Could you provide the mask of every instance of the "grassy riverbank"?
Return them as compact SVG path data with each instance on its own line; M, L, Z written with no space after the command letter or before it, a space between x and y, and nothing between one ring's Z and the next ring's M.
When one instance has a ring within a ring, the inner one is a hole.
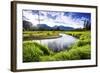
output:
M24 31L23 34L23 39L26 40L39 39L45 39L52 38L61 37L59 35L59 31Z
M91 57L91 32L89 31L66 31L68 32L64 31L63 32L64 33L70 35L71 35L79 39L76 43L72 45L68 48L64 50L59 52L55 52L51 50L47 47L35 42L27 41L28 42L23 41L23 62L34 62L49 61L56 61L71 60L77 60L90 59ZM43 32L41 31L36 32L32 33L34 32L25 32L23 33L25 38L25 36L31 36L29 35L35 36L39 36L39 38L41 33L41 37L57 36L58 36L60 32L62 32L63 31L43 31ZM48 34L49 32L49 36Z

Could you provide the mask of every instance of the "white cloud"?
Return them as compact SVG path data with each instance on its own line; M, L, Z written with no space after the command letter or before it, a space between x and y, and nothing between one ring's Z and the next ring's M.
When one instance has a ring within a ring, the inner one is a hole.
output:
M30 19L26 21L30 21L33 25L35 25L39 24L38 19L38 15L32 15L32 11L23 11L23 16L24 16L28 19Z
M33 16L32 11L23 11L23 15L29 19L28 21L32 22L33 25L35 25L39 24L39 20L41 24L46 24L52 27L52 26L59 25L67 26L77 28L83 28L83 26L84 22L82 20L86 19L84 17L78 18L73 18L72 15L73 17L73 13L71 13L65 16L64 13L65 12L56 12L48 11L50 12L46 11L39 11L40 15L38 18L38 14L34 14Z

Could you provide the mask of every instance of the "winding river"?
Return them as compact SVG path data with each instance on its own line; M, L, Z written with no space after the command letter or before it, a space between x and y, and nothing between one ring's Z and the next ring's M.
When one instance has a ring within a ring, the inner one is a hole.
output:
M37 42L41 44L46 46L54 51L59 51L64 49L75 43L77 39L75 37L61 33L58 35L62 36L62 37L51 39L47 39L37 40L33 40L33 42Z

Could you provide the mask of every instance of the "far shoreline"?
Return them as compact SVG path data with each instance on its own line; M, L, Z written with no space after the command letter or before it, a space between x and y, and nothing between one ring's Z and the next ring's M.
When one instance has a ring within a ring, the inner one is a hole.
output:
M25 38L24 41L33 40L39 40L50 39L54 39L62 37L61 35L57 36L53 36L47 37L42 38L44 37L40 38L42 37L35 37L37 38L31 37L25 37L27 38L23 37Z

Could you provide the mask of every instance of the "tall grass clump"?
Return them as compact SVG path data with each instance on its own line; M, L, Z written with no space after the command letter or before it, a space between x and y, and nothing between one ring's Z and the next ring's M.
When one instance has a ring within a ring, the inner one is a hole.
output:
M40 56L47 55L53 54L52 53L52 51L51 51L46 47L39 44L35 42L25 42L27 43L23 43L23 62L35 62L36 60L36 62L40 61Z
M74 48L72 48L72 49L68 51L64 51L56 54L53 56L51 57L54 59L56 60L54 61L59 61L63 60L61 61L68 60L76 60L89 59L91 58L91 53L90 46L89 45L85 45L85 46Z

